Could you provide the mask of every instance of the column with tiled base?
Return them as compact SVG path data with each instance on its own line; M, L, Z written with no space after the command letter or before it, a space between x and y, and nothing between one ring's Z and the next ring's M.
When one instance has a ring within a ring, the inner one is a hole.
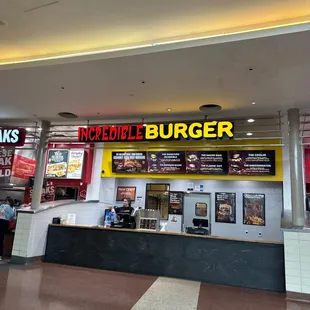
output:
M286 285L287 299L291 299L305 301L310 301L310 231L308 232L304 230L290 230L284 232L285 263Z

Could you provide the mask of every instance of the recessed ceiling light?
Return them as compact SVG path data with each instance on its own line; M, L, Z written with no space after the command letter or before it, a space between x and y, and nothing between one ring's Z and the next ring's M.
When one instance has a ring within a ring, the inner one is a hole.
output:
M43 129L40 127L39 126L38 131L41 131Z
M256 122L255 121L255 120L251 118L246 121L250 123Z
M26 128L27 131L31 131L31 128Z
M250 132L246 134L248 135L246 136L252 136L254 134Z
M255 105L257 103L254 101L253 100L252 105Z
M146 125L148 124L143 124L144 127L148 126Z
M58 115L64 118L68 118L73 119L71 118L75 118L79 117L75 114L70 112L61 112L59 113L58 114Z
M173 110L170 108L165 109L169 112L171 112Z

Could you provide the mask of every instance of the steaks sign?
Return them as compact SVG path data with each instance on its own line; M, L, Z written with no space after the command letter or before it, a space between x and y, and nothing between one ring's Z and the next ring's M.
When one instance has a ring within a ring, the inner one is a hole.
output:
M23 128L0 128L0 148L1 146L5 147L9 147L24 146L25 142L26 134L26 130Z

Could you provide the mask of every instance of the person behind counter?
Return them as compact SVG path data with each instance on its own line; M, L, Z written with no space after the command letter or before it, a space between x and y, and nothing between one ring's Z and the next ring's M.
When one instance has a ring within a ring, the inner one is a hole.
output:
M0 260L2 260L3 251L4 243L4 238L5 234L8 229L10 221L14 218L14 211L12 207L7 203L6 202L0 205Z
M124 198L123 201L123 206L119 208L116 208L115 211L117 214L120 213L126 213L130 215L131 215L134 209L135 208L131 207L131 200L128 198Z

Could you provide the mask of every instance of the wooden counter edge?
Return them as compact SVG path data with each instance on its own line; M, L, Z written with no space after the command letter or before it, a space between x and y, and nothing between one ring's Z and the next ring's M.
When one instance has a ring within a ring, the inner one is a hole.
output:
M202 238L209 239L213 239L228 240L232 241L249 242L256 243L273 244L277 244L281 245L285 244L283 242L259 240L251 240L243 239L231 238L215 236L206 236L202 235L186 234L180 233L153 231L144 230L130 229L107 228L105 228L100 226L80 225L73 225L53 224L49 224L49 226L62 227L72 228L93 229L101 230L114 231L126 232L139 233L146 233L164 235L171 235L189 237Z

